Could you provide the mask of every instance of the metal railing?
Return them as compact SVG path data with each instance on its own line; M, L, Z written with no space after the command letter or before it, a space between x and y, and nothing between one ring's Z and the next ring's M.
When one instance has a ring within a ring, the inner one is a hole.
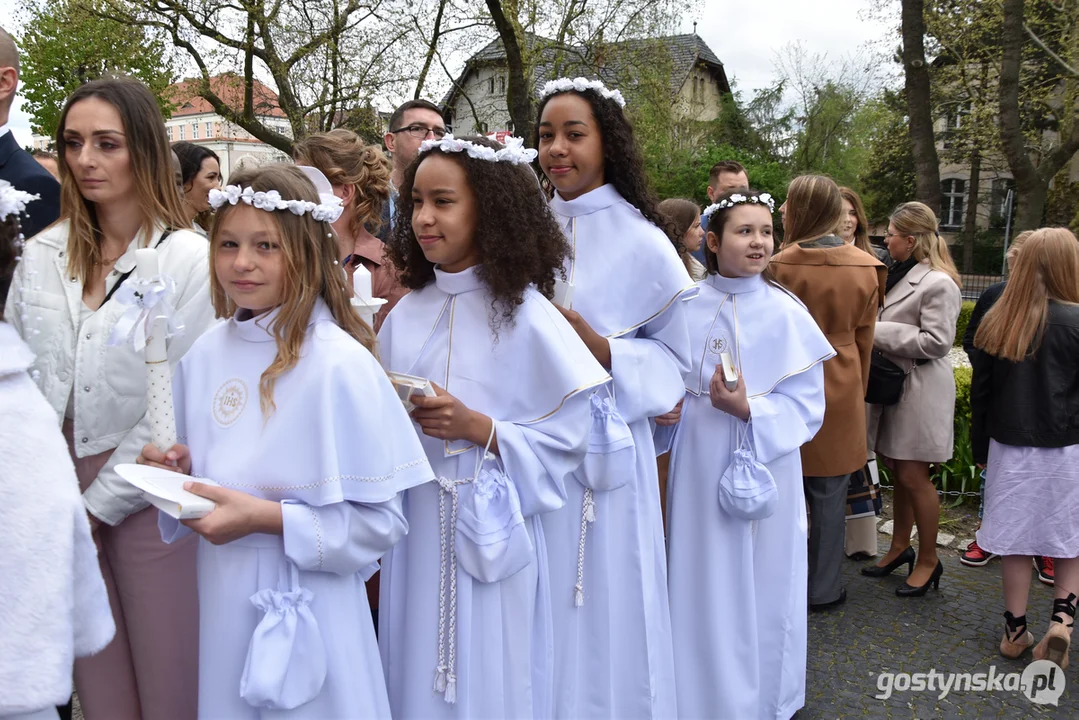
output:
M1004 278L1000 275L972 274L961 273L960 276L962 283L962 296L964 300L976 301L989 286L999 282Z

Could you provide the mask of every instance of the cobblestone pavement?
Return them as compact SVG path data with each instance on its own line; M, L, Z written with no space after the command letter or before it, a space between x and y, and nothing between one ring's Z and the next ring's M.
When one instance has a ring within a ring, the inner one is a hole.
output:
M945 566L939 592L931 589L925 598L897 598L893 590L906 579L906 567L883 579L864 578L857 571L868 562L845 560L843 573L849 600L837 609L810 614L806 706L795 716L799 720L841 718L1079 718L1079 674L1074 663L1065 673L1068 685L1057 706L1032 704L1021 692L952 692L938 700L939 692L894 691L888 700L877 699L879 672L927 673L932 669L942 673L988 673L994 665L998 674L1021 672L1030 660L1029 654L1015 662L1002 657L998 650L1004 623L999 559L982 568L963 567L955 550L939 550ZM1031 597L1027 614L1036 642L1047 629L1054 593L1032 576ZM886 550L887 537L881 535L881 553Z

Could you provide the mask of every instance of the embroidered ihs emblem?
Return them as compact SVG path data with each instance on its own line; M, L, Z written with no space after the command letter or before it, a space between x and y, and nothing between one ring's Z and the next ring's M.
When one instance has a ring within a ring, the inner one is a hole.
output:
M708 352L713 355L717 356L728 350L729 345L725 337L716 336L709 339L708 344Z
M248 397L248 390L246 384L241 379L229 379L218 390L215 395L213 401L212 413L215 421L223 427L228 427L235 423L244 411Z

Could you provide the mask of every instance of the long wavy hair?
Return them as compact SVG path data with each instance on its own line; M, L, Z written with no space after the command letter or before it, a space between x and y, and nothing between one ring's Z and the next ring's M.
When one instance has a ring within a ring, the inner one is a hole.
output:
M328 132L310 135L296 143L293 154L297 163L318 168L333 185L350 185L354 188L349 229L355 238L365 228L376 234L381 226L383 208L389 200L391 183L391 164L380 148L367 144L355 133L342 127Z
M821 175L802 175L791 181L785 202L786 208L783 224L785 229L783 248L798 243L810 242L835 233L843 214L842 199L838 185L829 177Z
M550 208L534 172L529 166L475 159L464 152L444 152L437 147L419 155L406 170L395 209L392 239L388 246L390 260L399 269L401 284L411 289L420 289L435 281L434 266L424 255L412 227L413 203L412 194L416 173L422 163L432 157L443 156L460 165L465 172L468 188L475 200L476 224L473 242L477 248L481 265L476 271L493 299L491 324L495 331L503 319L512 322L517 306L522 303L525 289L532 283L547 298L552 298L556 276L566 279L562 264L570 249L563 233ZM475 144L500 149L501 144L484 137L462 137Z
M648 181L644 168L644 163L636 141L632 125L623 110L614 100L605 98L592 89L584 91L570 90L553 93L540 101L537 111L537 118L542 119L544 109L551 99L564 94L573 93L585 99L589 104L600 133L603 153L604 181L612 185L626 201L638 209L646 219L664 232L676 248L681 252L682 242L673 225L659 210L659 202ZM554 190L548 178L540 172L544 189L550 194ZM533 147L539 147L539 124L537 121L533 139Z
M1070 230L1063 228L1043 228L1033 232L1022 245L1022 250L1015 255L1009 280L1001 297L986 314L975 335L975 346L989 354L1014 362L1019 362L1036 352L1041 344L1047 322L1050 301L1079 304L1079 242Z
M326 303L336 323L375 356L377 340L372 329L359 315L350 302L353 294L345 274L337 263L337 243L329 224L314 220L309 212L300 217L287 210L269 212L277 225L284 264L282 302L272 329L278 349L274 361L262 374L260 381L260 406L265 417L273 413L273 391L276 380L295 366L300 358L310 318L319 297ZM277 190L284 200L298 199L318 203L319 197L315 187L299 168L292 165L274 164L236 172L230 178L230 184L252 188L255 192ZM210 290L212 303L218 317L231 318L239 308L227 294L216 272L216 260L220 245L218 237L221 228L235 207L226 203L217 212L210 234Z
M856 214L857 222L854 232L854 246L872 256L877 257L869 241L867 216L860 196L855 191L847 187L839 187L841 200L845 200L851 204Z
M172 169L172 157L161 112L152 94L142 83L127 77L114 77L93 81L83 85L68 97L60 117L56 134L56 147L61 179L61 217L68 220L70 225L67 246L69 274L85 285L91 279L94 268L103 261L101 249L102 236L94 203L83 198L72 172L66 163L67 144L64 138L68 113L75 104L89 98L98 98L115 107L121 118L134 180L134 186L144 218L140 236L140 245L148 243L157 224L172 228L186 228L188 224Z
M911 255L918 262L928 262L931 269L944 272L961 288L961 280L947 244L939 235L937 217L927 205L919 202L910 202L899 205L893 212L889 221L901 235L912 236L916 241Z

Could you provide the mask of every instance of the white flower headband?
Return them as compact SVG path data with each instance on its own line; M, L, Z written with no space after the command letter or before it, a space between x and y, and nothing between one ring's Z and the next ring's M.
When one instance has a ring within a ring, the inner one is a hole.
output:
M320 194L321 203L302 200L284 200L277 190L255 191L251 187L241 188L235 185L228 185L221 189L210 189L208 198L210 205L216 210L226 204L235 205L240 201L257 208L267 211L288 210L299 217L309 212L316 221L333 223L340 217L344 209L339 197Z
M767 206L769 211L774 213L774 209L775 203L773 197L768 193L761 193L758 195L748 195L737 193L725 199L711 205L706 208L702 214L706 217L710 216L716 211L733 207L737 205L750 204L757 204Z
M27 204L32 201L39 199L39 195L28 193L17 189L7 181L0 180L0 221L4 221L11 216L17 216L24 212Z
M497 150L493 148L473 143L469 141L456 138L451 134L447 134L441 139L424 140L418 152L422 154L436 148L446 153L466 152L471 158L492 162L508 162L515 165L531 163L537 156L537 151L533 149L524 147L524 139L517 137L506 137L503 148Z
M572 78L561 78L549 81L544 86L539 94L540 100L557 93L572 91L583 93L588 90L592 90L604 98L614 100L620 107L624 108L626 104L625 100L619 90L610 90L600 80L589 80L582 77Z

